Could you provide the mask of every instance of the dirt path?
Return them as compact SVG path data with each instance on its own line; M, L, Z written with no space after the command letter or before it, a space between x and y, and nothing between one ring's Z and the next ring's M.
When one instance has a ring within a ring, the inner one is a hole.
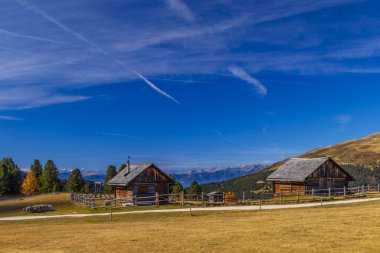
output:
M0 218L0 221L8 221L31 220L36 219L59 218L75 218L97 216L109 216L109 213L99 213L95 214L78 214L56 215L34 216L22 216L6 217ZM192 212L201 211L242 211L259 210L260 208L259 206L224 206L222 207L211 207L191 208ZM290 208L299 208L321 206L321 203L317 203L312 203L299 204L281 205L262 205L261 208L262 210L289 209ZM179 209L172 209L150 210L133 211L117 212L113 213L113 215L131 214L148 213L160 213L183 212L189 212L191 210L189 208L183 208ZM375 201L379 201L380 198L370 198L366 199L357 199L327 202L323 202L323 205L336 205L356 203Z

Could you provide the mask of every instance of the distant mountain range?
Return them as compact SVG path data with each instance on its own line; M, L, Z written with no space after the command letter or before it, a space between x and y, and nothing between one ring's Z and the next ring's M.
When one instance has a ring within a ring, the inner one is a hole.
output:
M173 175L184 187L188 187L193 181L197 181L199 184L203 184L212 182L216 182L225 180L254 173L254 172L259 171L264 169L266 167L263 165L257 164L255 165L247 165L239 167L227 167L207 168L203 169L183 170L164 170L169 175ZM99 181L103 182L106 174L95 172L88 172L82 171L82 174L85 180L92 181ZM59 176L62 179L68 179L71 172L68 170L61 170Z
M380 183L380 133L376 133L365 137L347 141L334 145L315 149L297 157L308 158L312 158L325 156L330 157L333 159L349 172L356 180L350 183L353 185L372 184ZM266 178L276 169L287 161L287 160L280 161L264 169L249 175L239 177L215 183L210 183L202 185L203 190L206 192L217 190L226 191L231 191L240 194L244 192L254 194L266 189L270 189L271 185L266 182Z
M250 174L264 169L266 166L259 164L255 164L251 165L247 165L239 167L222 167L207 169L202 169L186 171L167 171L167 173L175 176L176 180L178 180L184 187L188 187L193 181L197 181L198 183L203 184L211 182L216 182L226 180L233 178Z
M82 171L83 178L87 181L103 182L105 177L105 174L100 173L96 172L84 172ZM70 175L71 171L67 170L64 170L59 172L59 178L62 179L68 179Z

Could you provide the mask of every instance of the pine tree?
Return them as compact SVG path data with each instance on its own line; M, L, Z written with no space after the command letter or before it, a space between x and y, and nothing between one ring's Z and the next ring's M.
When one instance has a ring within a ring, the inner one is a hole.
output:
M184 189L182 185L179 181L178 182L173 174L168 176L173 180L174 184L170 185L170 188L169 189L171 194L175 194L180 193L184 191Z
M40 175L41 188L40 188L42 192L54 192L59 191L61 187L60 184L61 182L58 177L59 173L57 168L53 161L52 160L48 160L45 165L44 169L41 176Z
M93 182L87 181L85 181L85 183L81 190L82 192L86 193L90 193L90 191L93 185Z
M4 158L0 163L0 195L16 195L20 194L21 187L22 183L22 173L21 171L11 158Z
M80 169L77 168L73 170L72 171L69 178L67 182L66 190L70 192L73 191L73 192L77 192L81 191L84 185L85 185L85 181L82 176Z
M7 195L9 191L9 171L7 166L5 166L0 160L0 196L5 195Z
M109 181L117 174L116 169L117 168L113 165L109 165L105 179L105 186L104 188L107 193L111 193L113 191L113 187L108 185L107 186L108 181Z
M187 194L192 195L200 195L202 193L202 189L199 184L195 181L193 181L190 186L187 190Z
M32 195L37 189L37 180L33 171L30 171L27 175L22 185L22 194L25 195Z
M123 164L119 167L118 172L119 173L128 166L124 163L125 164Z
M175 182L175 183L171 188L171 192L172 194L181 193L184 189L181 183L179 182Z
M31 170L34 174L37 181L37 190L38 192L41 185L40 178L42 174L43 169L41 164L39 160L37 159L36 158L30 168Z
M34 174L37 179L41 176L43 169L41 164L39 160L37 159L36 158L30 168L31 170Z

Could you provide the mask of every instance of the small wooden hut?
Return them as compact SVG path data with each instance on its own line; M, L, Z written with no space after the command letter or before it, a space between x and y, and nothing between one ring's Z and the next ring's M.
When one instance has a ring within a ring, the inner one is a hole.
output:
M212 203L223 203L224 201L224 193L219 191L214 191L212 192L211 192L207 194L209 202Z
M287 194L296 193L303 194L307 191L322 189L348 187L348 182L354 180L352 176L342 168L333 160L327 157L323 157L319 158L291 158L286 163L281 166L268 177L267 180L272 182L275 196L278 196L280 192Z
M156 197L165 194L169 194L169 188L170 184L174 183L173 180L155 165L153 163L133 164L128 163L126 167L107 183L109 185L115 187L115 197L118 198L123 199L128 202L132 202L136 205L153 205L157 204ZM167 196L159 199L159 204L163 204L167 203Z

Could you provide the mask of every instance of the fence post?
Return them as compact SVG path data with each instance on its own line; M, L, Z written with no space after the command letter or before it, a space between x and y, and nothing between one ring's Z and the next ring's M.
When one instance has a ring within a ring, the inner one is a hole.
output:
M312 201L314 201L314 188L312 188Z
M370 192L370 185L368 183L367 188L367 192Z
M155 198L156 206L159 206L160 205L159 194L157 191L155 194Z
M282 204L282 192L279 192L280 204Z
M328 189L329 199L331 199L331 188L329 187Z
M357 192L360 197L360 186L357 187Z
M259 204L259 209L261 212L262 206L262 202L260 197Z
M344 185L343 192L344 198L346 198L346 187Z
M225 193L223 191L223 206L225 203Z
M108 203L110 203L110 221L112 221L112 201Z
M296 203L299 203L299 191L296 191Z
M243 204L245 204L245 192L243 192Z
M184 206L184 191L182 191L181 194L181 205Z
M363 184L362 187L362 196L366 195L364 194L365 192L364 193L365 189Z
M201 196L202 202L202 206L204 203L204 192L202 190Z

